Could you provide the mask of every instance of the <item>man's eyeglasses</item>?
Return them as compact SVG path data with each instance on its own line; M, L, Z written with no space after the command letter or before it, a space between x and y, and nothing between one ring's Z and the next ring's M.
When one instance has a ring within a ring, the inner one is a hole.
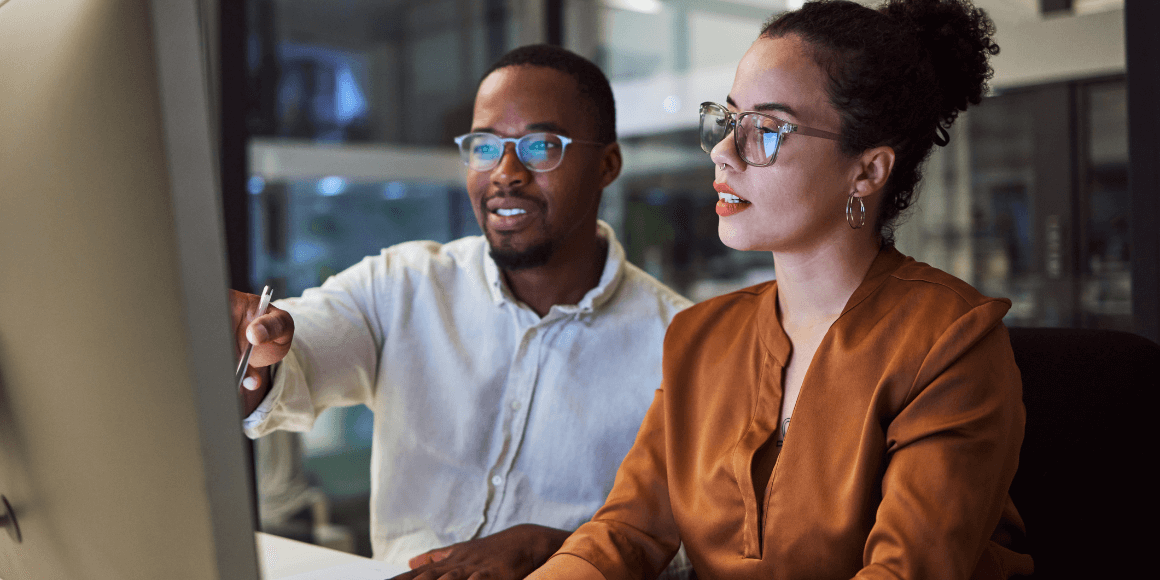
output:
M459 148L462 161L470 168L476 171L490 171L500 163L508 142L514 143L516 156L526 168L535 172L546 172L557 168L561 163L567 146L572 143L580 144L603 145L603 143L573 139L552 133L531 133L518 138L502 138L493 134L480 132L463 135L454 139Z
M700 140L702 149L707 153L732 131L738 153L743 161L751 166L763 167L773 164L780 146L786 135L793 133L839 141L842 137L836 133L810 128L789 122L769 115L752 111L733 113L723 106L712 102L705 102L700 105Z

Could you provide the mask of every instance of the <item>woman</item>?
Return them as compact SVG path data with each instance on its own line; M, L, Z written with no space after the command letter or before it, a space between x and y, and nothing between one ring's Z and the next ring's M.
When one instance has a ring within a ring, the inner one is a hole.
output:
M986 58L997 53L991 20L964 0L892 0L877 11L845 1L815 2L773 19L741 60L726 105L702 105L702 142L715 164L720 236L733 249L772 251L778 280L706 301L683 312L672 322L665 343L664 380L604 507L532 578L654 578L682 542L700 578L1002 578L1031 571L1031 559L1008 548L1023 527L1007 493L1016 469L1024 425L1020 379L1002 319L1011 302L983 296L961 280L901 255L892 245L892 222L912 201L920 176L919 166L962 109L981 100L991 71Z

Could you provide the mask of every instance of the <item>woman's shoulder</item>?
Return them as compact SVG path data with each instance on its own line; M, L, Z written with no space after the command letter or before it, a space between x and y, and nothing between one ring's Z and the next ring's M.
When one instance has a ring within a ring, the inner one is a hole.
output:
M703 348L720 348L724 344L736 345L737 341L754 340L763 331L759 321L768 317L775 317L776 282L769 281L701 301L678 313L671 322L666 333L665 345L666 353L675 350L697 350Z
M765 298L772 299L776 291L776 281L771 280L704 300L694 304L681 312L673 320L672 324L678 326L700 326L709 321L721 321L726 320L731 323L752 317L754 309L758 308Z
M875 288L866 292L860 303L849 305L846 315L854 319L897 328L908 327L912 329L920 328L933 338L953 328L962 329L963 325L974 327L976 332L984 333L1000 323L1012 304L1008 298L986 296L968 283L940 269L901 255L894 268L884 272Z
M986 296L968 283L953 275L928 264L907 257L891 275L893 289L900 290L946 306L957 305L969 309L994 301L1010 303L1006 298Z

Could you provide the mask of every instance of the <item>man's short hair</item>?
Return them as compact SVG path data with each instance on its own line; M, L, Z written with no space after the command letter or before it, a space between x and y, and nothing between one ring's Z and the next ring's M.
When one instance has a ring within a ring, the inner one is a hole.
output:
M546 44L537 44L519 47L505 54L490 67L482 76L480 83L496 70L511 66L526 65L550 68L567 74L576 80L581 94L592 106L597 133L597 139L603 143L611 143L617 141L614 98L609 81L600 68L586 58L560 47Z

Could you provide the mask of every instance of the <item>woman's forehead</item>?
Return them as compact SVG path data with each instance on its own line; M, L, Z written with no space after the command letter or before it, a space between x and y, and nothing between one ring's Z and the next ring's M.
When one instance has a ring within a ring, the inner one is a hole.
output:
M771 104L783 104L810 120L821 120L833 113L826 90L828 77L814 59L806 44L796 34L773 38L760 38L749 48L739 64L729 96L741 110L760 110ZM803 122L807 119L797 119Z

